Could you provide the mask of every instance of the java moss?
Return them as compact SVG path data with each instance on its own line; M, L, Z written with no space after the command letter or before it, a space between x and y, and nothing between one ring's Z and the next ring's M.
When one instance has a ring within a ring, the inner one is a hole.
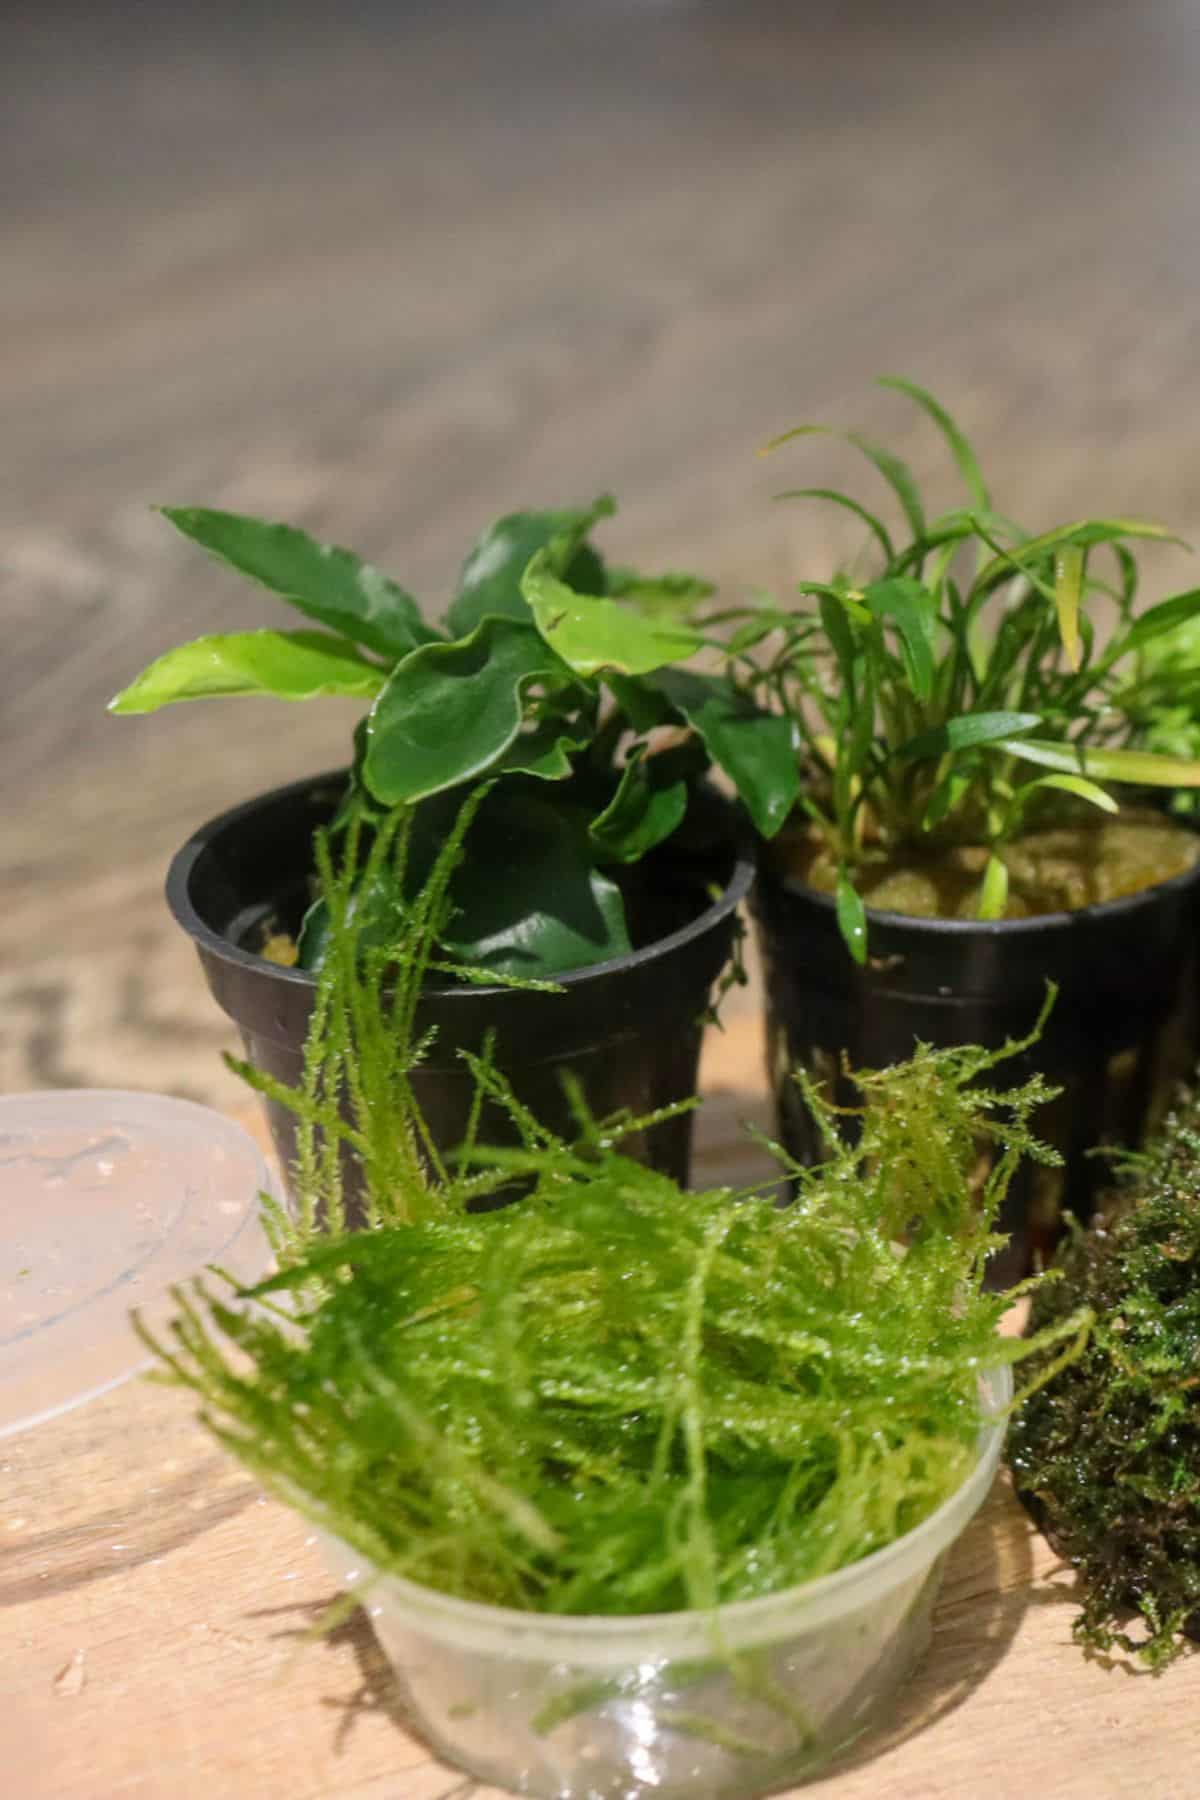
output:
M431 1149L407 1078L419 1057L411 1001L445 912L436 892L398 921L395 941L364 946L343 878L326 867L334 946L323 977L303 1090L292 1098L302 1122L300 1218L278 1234L281 1272L245 1296L202 1285L179 1295L180 1316L155 1350L168 1374L197 1392L209 1427L270 1489L385 1570L466 1599L565 1614L623 1614L703 1607L769 1593L853 1563L918 1525L962 1483L978 1452L981 1370L1075 1336L1079 1320L1060 1319L1036 1345L995 1336L1008 1298L982 1289L997 1211L1019 1157L1056 1160L1033 1136L1029 1118L1049 1092L1040 1077L1004 1094L985 1084L1002 1055L920 1048L905 1065L856 1075L864 1101L857 1145L842 1142L829 1104L805 1089L830 1151L820 1168L799 1168L777 1151L798 1196L782 1209L768 1190L689 1192L619 1153L626 1120L594 1120L576 1093L577 1141L557 1140L517 1106L492 1068L475 1063L477 1082L509 1105L524 1147L504 1152L469 1143L462 1169L447 1169ZM340 1144L364 1161L374 1230L330 1236L340 1204ZM468 1213L468 1200L518 1177L533 1185L528 1197L497 1212ZM370 855L404 854L403 825L383 833ZM351 1124L336 1111L342 1087L351 1094ZM978 1181L981 1145L991 1149L990 1173Z
M1051 1330L1082 1303L1096 1314L1090 1342L1078 1361L1060 1371L1032 1398L1010 1431L1009 1455L1019 1493L1054 1546L1079 1572L1083 1606L1074 1633L1089 1651L1129 1650L1157 1669L1179 1654L1188 1638L1200 1638L1200 1094L1185 1095L1148 1152L1131 1163L1111 1216L1071 1242L1062 1259L1062 1279L1039 1290L1031 1312L1032 1331Z

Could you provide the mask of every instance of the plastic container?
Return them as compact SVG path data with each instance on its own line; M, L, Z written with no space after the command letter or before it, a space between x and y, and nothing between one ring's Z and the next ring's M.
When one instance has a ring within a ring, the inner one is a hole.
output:
M148 1354L130 1326L129 1311L139 1308L152 1325L171 1310L170 1287L216 1263L244 1282L262 1275L270 1258L259 1220L259 1195L276 1192L276 1182L255 1142L240 1127L204 1106L159 1095L109 1090L55 1090L0 1098L0 1438L40 1422L104 1393L149 1363Z
M1062 1169L1023 1164L1011 1185L998 1229L1010 1235L1010 1246L995 1263L993 1280L1015 1281L1053 1248L1064 1212L1090 1217L1095 1193L1109 1178L1105 1161L1087 1154L1097 1144L1137 1145L1157 1120L1177 1082L1190 1074L1197 1052L1195 977L1200 867L1126 898L1069 912L996 922L920 919L883 911L869 911L869 963L860 968L841 938L833 899L763 865L752 903L762 953L767 1004L767 1060L781 1140L801 1161L816 1161L822 1150L791 1070L799 1064L849 1106L856 1096L840 1072L844 1055L853 1066L882 1067L909 1058L917 1040L939 1048L978 1043L993 1050L1029 1034L1045 998L1047 980L1058 984L1058 1000L1036 1046L1001 1072L1004 1084L1020 1082L1038 1070L1063 1093L1035 1116L1034 1129L1064 1155Z
M963 1485L914 1532L844 1570L778 1594L721 1608L717 1614L681 1613L615 1618L544 1615L467 1603L396 1578L377 1576L341 1542L325 1539L330 1565L349 1588L370 1584L362 1597L418 1729L442 1755L485 1781L548 1800L743 1800L814 1772L876 1718L927 1647L943 1557L991 1489L1005 1428L1000 1421L981 1432L979 1460ZM1012 1397L1011 1370L991 1371L982 1382L987 1410L999 1415Z
M731 954L736 910L754 879L754 858L735 810L713 791L703 791L689 814L690 847L675 838L643 862L630 907L632 933L644 946L628 955L561 975L562 993L467 987L429 989L416 1019L418 1034L436 1027L435 1043L413 1078L414 1092L435 1141L449 1151L464 1135L474 1095L474 1079L456 1052L464 1048L479 1054L494 1033L496 1063L523 1104L548 1126L573 1137L575 1128L564 1100L560 1072L573 1071L597 1117L623 1109L642 1115L691 1096L695 1092L703 1019L711 988ZM194 941L213 996L239 1028L249 1059L290 1086L298 1082L316 984L311 973L271 963L255 953L267 930L296 931L310 897L313 832L331 818L345 784L344 771L291 784L224 813L201 828L174 857L167 879L168 905ZM625 1143L628 1153L687 1182L692 1119L684 1115ZM285 1171L294 1161L295 1123L287 1109L267 1104L272 1133ZM507 1116L489 1107L483 1123L493 1142L512 1138Z

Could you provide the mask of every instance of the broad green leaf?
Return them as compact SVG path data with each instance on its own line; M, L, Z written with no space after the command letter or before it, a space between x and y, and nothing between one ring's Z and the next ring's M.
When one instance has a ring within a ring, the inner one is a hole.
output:
M641 675L692 655L703 644L700 635L685 627L659 623L620 602L577 593L553 573L545 551L534 556L520 585L544 641L577 673L588 678L610 669L625 675Z
M1062 643L1070 667L1078 672L1080 664L1079 611L1086 559L1086 549L1078 543L1061 545L1055 554L1055 603Z
M631 948L620 889L596 867L588 845L585 815L519 782L504 782L486 796L468 834L465 855L451 882L452 921L443 948L457 958L509 977L543 978L625 953ZM459 794L440 795L416 808L406 878L408 897L418 893L452 824L463 795ZM364 942L379 947L404 928L404 897L386 877L369 894L356 896L355 908L366 908L360 923ZM329 927L322 900L306 916L300 946L302 967L320 967Z
M861 897L854 888L846 868L843 864L839 868L836 895L836 914L841 934L854 960L861 965L865 965L867 953L867 923L865 909Z
M923 537L925 529L924 515L918 487L911 471L901 459L855 432L848 432L821 425L807 424L787 430L766 444L762 453L769 453L786 443L803 436L818 435L830 436L853 445L873 464L895 493L915 537Z
M609 597L626 599L650 612L677 610L695 605L712 596L716 590L713 583L685 572L664 572L655 576L645 576L627 567L610 567L607 573L606 590Z
M1142 785L1200 787L1200 762L1166 756L1140 750L1093 748L1051 741L1023 738L1006 738L998 741L996 747L1032 763L1061 772Z
M725 676L705 675L679 669L661 669L652 682L703 741L710 759L728 775L762 837L773 837L791 813L800 792L800 781L791 721L784 716L763 711Z
M665 777L654 765L669 761L665 756L647 756L640 745L632 751L624 767L616 794L602 813L592 820L588 834L600 858L620 862L634 862L676 831L688 808L689 791L686 779Z
M807 487L785 490L773 496L776 501L810 498L823 499L853 513L867 528L879 544L886 562L890 564L894 554L891 538L880 520L866 508L853 498L839 491L821 487Z
M900 745L892 754L894 759L902 762L922 760L991 743L1002 743L1018 734L1035 729L1042 722L1041 715L1011 711L985 711L958 715Z
M1119 811L1118 802L1102 788L1080 776L1064 774L1051 774L1038 778L1021 789L1022 797L1035 791L1049 788L1068 792L1107 812L1114 814Z
M621 955L631 948L621 892L613 880L597 868L589 845L586 816L559 804L549 789L544 800L517 783L504 782L485 801L467 839L466 854L449 890L456 912L447 935L447 948L459 958L512 977L545 977Z
M522 773L544 780L556 781L565 779L573 773L572 756L587 747L592 735L585 722L574 723L559 716L549 716L539 720L529 729L523 729L491 767L491 773Z
M915 401L933 421L943 435L973 499L979 508L987 512L992 504L974 452L960 428L943 406L925 389L902 377L884 376L877 378L880 385L902 392Z
M466 558L460 574L457 594L446 613L445 626L455 638L470 634L485 616L502 616L528 622L530 615L520 581L533 556L545 550L552 572L585 592L605 589L604 565L583 539L599 521L616 513L616 503L610 495L601 495L587 508L512 513L490 524Z
M983 920L996 920L1004 917L1007 905L1009 886L1009 874L1007 866L999 855L993 851L989 858L982 881L977 916Z
M531 625L503 618L487 618L467 637L452 643L429 644L413 652L396 666L374 705L368 723L368 745L363 768L365 784L376 798L389 805L421 799L490 770L515 741L524 719L524 693L534 682L557 690L572 683L571 673Z
M907 677L917 700L924 703L931 699L935 672L934 653L936 625L936 603L934 597L920 582L908 577L895 577L874 583L865 589L864 598L872 614L879 619L891 618L899 634Z
M299 528L212 509L164 507L162 513L177 529L220 560L253 579L329 629L393 661L438 635L422 621L415 599L400 586L348 550L320 543Z
M321 631L283 632L266 629L256 631L206 636L172 649L152 663L108 704L115 714L149 713L169 703L218 696L261 695L297 701L327 694L368 697L378 694L386 678L384 669L363 659L354 644Z
M1148 609L1133 621L1124 642L1124 650L1137 649L1173 630L1200 614L1200 589L1195 589L1169 598Z
M1057 551L1062 545L1072 544L1084 547L1106 543L1117 543L1128 538L1145 539L1183 544L1185 540L1156 523L1129 519L1085 520L1058 527L1024 542L1006 555L997 555L982 568L971 590L975 594L982 593L1011 575L1013 561L1017 559L1023 567L1045 553Z

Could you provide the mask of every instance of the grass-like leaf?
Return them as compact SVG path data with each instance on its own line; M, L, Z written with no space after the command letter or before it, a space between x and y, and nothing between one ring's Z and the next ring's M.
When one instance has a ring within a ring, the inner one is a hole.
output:
M929 391L904 377L884 376L878 378L878 384L905 393L922 408L938 428L948 445L976 506L984 512L991 511L991 500L973 449L957 424L948 412Z

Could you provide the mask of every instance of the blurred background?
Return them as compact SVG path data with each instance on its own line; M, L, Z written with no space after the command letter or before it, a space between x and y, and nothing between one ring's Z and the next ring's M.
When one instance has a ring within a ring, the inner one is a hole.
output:
M8 0L0 18L0 757L4 798L0 869L0 1089L76 1083L159 1087L226 1104L240 1093L215 1054L229 1038L160 896L168 857L200 821L258 789L344 761L355 706L232 701L111 720L104 702L150 658L185 636L287 620L286 610L187 546L150 509L155 502L204 504L280 516L366 553L440 612L467 542L496 513L617 492L622 510L604 536L617 560L698 568L734 590L827 572L839 520L770 503L777 487L858 477L854 465L811 443L757 463L761 440L802 418L860 426L893 442L946 505L956 496L937 441L901 398L871 387L876 372L901 372L935 389L977 441L1001 509L1036 527L1084 510L1149 514L1199 534L1200 12L1192 0L1055 0L991 7L885 0L483 0L137 4L132 0ZM1186 562L1148 558L1151 591L1188 581Z

